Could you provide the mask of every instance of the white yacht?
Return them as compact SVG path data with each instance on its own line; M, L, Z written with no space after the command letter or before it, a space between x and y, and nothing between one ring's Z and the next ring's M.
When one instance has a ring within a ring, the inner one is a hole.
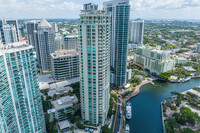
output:
M128 119L128 120L132 118L132 110L131 103L129 102L127 102L126 107L126 119Z

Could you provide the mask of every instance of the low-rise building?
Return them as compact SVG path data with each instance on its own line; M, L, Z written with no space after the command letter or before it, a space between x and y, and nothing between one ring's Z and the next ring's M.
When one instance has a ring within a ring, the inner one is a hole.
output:
M170 52L166 51L160 50L161 47L160 46L154 47L146 46L148 47L143 46L138 48L134 54L134 62L135 62L141 66L144 66L142 67L150 72L150 73L158 75L161 73L166 72L175 68L175 62L170 56Z
M176 64L183 64L183 65L187 63L187 59L182 57L175 57Z
M196 71L193 67L189 66L183 66L184 69L190 72L191 72L191 76L195 74L196 72Z
M61 96L67 94L70 90L72 93L73 89L73 88L68 86L66 87L60 87L50 90L47 94L49 95L47 96L53 97L54 95L59 96Z
M69 79L77 77L79 77L79 55L78 51L77 51L73 49L69 50L65 50L55 51L56 52L51 54L52 70L53 78L56 80L62 80Z
M75 111L79 108L78 99L75 95L73 96L69 96L61 97L60 99L53 101L52 102L54 108L48 110L47 112L50 116L49 121L51 122L55 120L58 120L59 122L67 119L67 114L74 114Z
M62 133L64 133L70 131L70 128L71 126L68 120L63 120L65 121L58 122L59 131Z

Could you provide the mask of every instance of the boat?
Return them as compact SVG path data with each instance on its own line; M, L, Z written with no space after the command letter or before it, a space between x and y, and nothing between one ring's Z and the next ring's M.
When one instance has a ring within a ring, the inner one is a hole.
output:
M129 102L127 102L126 107L126 119L130 120L132 117L132 110L131 103Z
M185 77L184 80L184 82L186 82L192 79L190 78L192 77Z
M129 133L130 132L130 128L128 124L126 124L126 132L124 133Z

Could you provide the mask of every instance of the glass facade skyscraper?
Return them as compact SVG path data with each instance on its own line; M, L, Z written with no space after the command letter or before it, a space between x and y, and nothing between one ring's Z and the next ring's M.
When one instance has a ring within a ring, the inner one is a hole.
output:
M114 0L112 1L104 2L104 9L107 14L109 14L110 13L112 18L111 21L111 45L111 65L114 69L114 83L116 87L120 86L124 86L126 83L127 55L128 35L129 20L130 14L130 7L129 0Z
M33 46L25 44L21 43L17 43L6 45L0 46L0 132L3 133L12 133L10 132L17 133L45 133L46 131L41 96L39 86L37 73L36 62L34 56L34 51Z
M3 45L4 44L5 44L17 42L21 41L21 36L18 25L18 21L15 19L7 19L3 18L5 19L0 20L0 33Z
M39 66L40 70L41 73L49 71L51 71L51 58L50 54L57 50L57 48L55 45L55 33L51 25L44 19L40 21L31 21L27 23L27 30L29 42L29 44L34 46L36 53Z
M94 10L87 11L82 11L80 17L79 34L80 46L79 44L80 76L80 83L81 109L82 117L83 121L87 121L90 123L100 125L104 125L106 120L109 107L109 101L110 97L109 93L110 89L110 23L110 15L106 15L101 11L96 11L94 7ZM88 8L91 9L93 8Z

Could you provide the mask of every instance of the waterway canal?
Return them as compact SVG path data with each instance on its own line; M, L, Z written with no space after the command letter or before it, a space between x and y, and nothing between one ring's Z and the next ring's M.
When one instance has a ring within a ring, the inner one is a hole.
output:
M162 128L161 111L160 107L161 101L168 97L169 96L171 96L170 92L175 91L182 93L181 92L188 90L194 87L200 86L200 79L193 79L185 83L171 83L159 81L154 81L155 85L148 84L141 87L140 89L140 93L135 97L129 100L132 104L132 119L128 121L127 119L126 123L130 124L131 133L162 133Z

